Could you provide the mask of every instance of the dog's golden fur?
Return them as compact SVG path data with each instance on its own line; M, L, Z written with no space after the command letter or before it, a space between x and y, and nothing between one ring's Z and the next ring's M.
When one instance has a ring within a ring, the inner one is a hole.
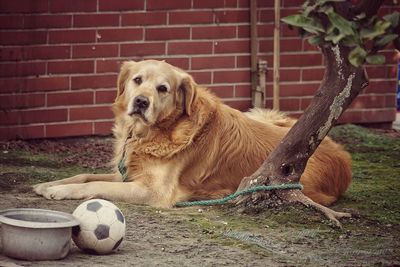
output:
M215 96L206 89L199 87L187 73L164 62L149 60L140 62L127 62L122 66L118 81L118 92L113 108L115 115L115 148L114 165L124 158L128 179L123 183L116 167L114 175L80 175L62 180L38 185L34 188L38 194L54 199L99 197L114 200L121 200L162 207L171 207L179 201L220 198L236 191L243 177L248 176L256 170L296 121L279 112L256 109L243 113L224 104ZM336 201L347 188L351 181L350 155L329 138L325 138L309 161L300 181L304 187L303 193L321 205L329 205ZM133 101L138 95L147 97L150 102L149 107L145 112L137 113L132 111ZM159 85L164 85L163 91L157 91Z

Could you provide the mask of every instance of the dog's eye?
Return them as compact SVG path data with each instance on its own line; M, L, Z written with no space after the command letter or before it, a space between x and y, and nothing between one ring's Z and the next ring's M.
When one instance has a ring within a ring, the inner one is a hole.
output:
M167 92L167 87L165 85L161 85L157 87L158 92Z
M142 78L139 76L133 79L136 84L139 85L142 83Z

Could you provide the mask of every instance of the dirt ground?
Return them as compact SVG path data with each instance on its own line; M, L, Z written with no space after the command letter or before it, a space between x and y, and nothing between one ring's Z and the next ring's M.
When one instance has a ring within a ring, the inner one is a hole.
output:
M335 129L333 137L343 142L352 153L354 174L353 183L348 192L332 209L354 213L353 218L342 220L343 229L334 228L326 219L317 213L301 206L288 206L264 211L258 214L239 214L230 206L198 207L163 210L124 203L116 203L124 213L127 223L126 237L120 248L113 255L97 256L82 253L75 245L64 260L33 262L14 260L0 254L0 266L268 266L389 266L400 265L400 196L397 192L400 188L400 139L398 133L377 132L354 126L348 126ZM30 186L35 183L57 179L84 172L107 172L112 147L110 138L77 138L73 139L5 142L0 143L0 209L24 207L52 209L71 213L82 201L67 200L61 201L49 201L35 195L31 190Z

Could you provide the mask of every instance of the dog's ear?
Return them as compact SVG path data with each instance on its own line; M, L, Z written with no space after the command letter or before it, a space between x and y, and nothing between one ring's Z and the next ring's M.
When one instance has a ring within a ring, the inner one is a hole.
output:
M125 63L124 61L121 67L117 82L117 99L125 90L126 83L128 78L129 78L131 68L137 63L133 61L126 61Z
M183 96L183 100L185 111L189 117L192 113L192 108L196 95L196 88L197 86L193 78L189 74L185 73L182 75L182 79L179 87L179 91L181 92Z

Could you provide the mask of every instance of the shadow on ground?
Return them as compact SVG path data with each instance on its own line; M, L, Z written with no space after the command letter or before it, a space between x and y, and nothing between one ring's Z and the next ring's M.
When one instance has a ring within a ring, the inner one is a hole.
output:
M0 266L112 266L116 265L129 266L282 266L292 265L329 266L383 266L400 264L400 199L398 191L400 187L400 138L398 132L378 132L352 125L335 127L330 135L341 143L352 153L354 174L353 182L349 190L333 208L340 211L348 211L354 214L353 218L342 220L343 229L335 229L321 216L313 211L297 205L268 210L256 215L237 214L229 206L185 208L163 210L123 203L116 203L125 214L127 221L127 236L117 253L105 256L96 256L83 254L74 246L68 258L55 262L33 262L19 261L0 255ZM30 188L32 184L66 177L83 172L110 172L107 162L111 159L112 143L111 138L80 138L76 139L6 142L0 143L0 209L23 207L47 208L71 213L82 201L48 201L33 194Z

